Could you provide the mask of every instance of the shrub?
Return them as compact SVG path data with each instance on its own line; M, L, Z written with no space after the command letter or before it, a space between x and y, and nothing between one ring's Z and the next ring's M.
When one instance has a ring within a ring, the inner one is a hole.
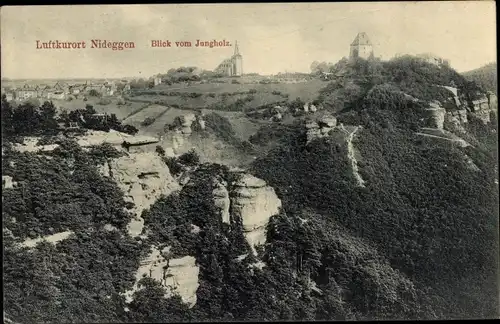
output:
M111 103L112 102L111 99L107 98L101 98L98 102L99 105L107 105Z
M140 124L145 127L149 126L155 122L155 118L152 117L148 117Z
M168 167L171 174L175 176L179 175L183 170L183 166L182 164L178 162L177 158L173 157L163 157L163 160Z
M178 162L179 162L184 165L189 166L194 166L200 163L200 157L198 153L193 149L188 152L178 157Z
M157 154L158 152L158 154L163 157L164 155L165 157L165 150L162 146L158 145L157 145L155 150Z

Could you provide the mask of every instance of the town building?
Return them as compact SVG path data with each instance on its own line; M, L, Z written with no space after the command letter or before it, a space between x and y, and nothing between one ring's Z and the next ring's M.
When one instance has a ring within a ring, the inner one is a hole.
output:
M22 89L17 90L16 94L16 98L19 100L26 100L32 98L37 98L38 96L38 90L31 86L27 84L25 84Z
M373 46L368 36L365 32L360 32L353 41L350 46L350 57L351 59L356 58L360 58L367 59L370 57L374 55L373 52Z
M6 92L5 91L6 99L7 101L11 101L15 99L15 93L10 91Z
M239 51L238 43L236 41L235 45L234 54L231 58L226 59L221 63L219 65L215 70L216 73L218 73L222 74L226 76L240 76L243 74L242 61L242 56Z

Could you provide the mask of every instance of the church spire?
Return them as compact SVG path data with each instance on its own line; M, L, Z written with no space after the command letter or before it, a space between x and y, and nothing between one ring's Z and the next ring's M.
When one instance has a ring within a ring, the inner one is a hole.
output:
M234 55L240 55L239 50L238 44L236 40L235 45Z

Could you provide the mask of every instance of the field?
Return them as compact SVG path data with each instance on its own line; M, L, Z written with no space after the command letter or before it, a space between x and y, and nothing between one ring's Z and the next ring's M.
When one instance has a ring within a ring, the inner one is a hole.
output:
M91 97L87 101L83 101L83 99L75 99L70 101L64 100L51 100L57 108L59 112L64 110L68 111L72 111L78 109L84 109L87 104L92 105L97 112L100 113L116 114L118 119L122 120L135 111L139 110L140 108L145 106L145 103L133 102L127 102L123 105L117 105L116 99L112 99L112 103L105 105L98 104L100 99Z
M211 93L220 94L224 93L247 92L252 89L254 89L259 93L271 93L274 91L278 91L284 94L288 94L290 99L292 100L298 97L305 101L311 101L317 98L319 90L325 86L327 82L315 79L307 82L290 84L282 83L274 84L244 83L246 84L218 83L197 84L187 85L159 85L151 90L156 91L171 91L184 92L207 93Z
M192 84L160 85L152 89L140 91L135 95L127 99L125 105L117 105L117 99L112 97L112 103L105 105L99 104L100 99L91 97L86 101L75 99L70 101L58 100L53 101L59 111L63 110L70 111L83 108L88 104L92 105L98 113L114 114L126 124L132 125L138 128L141 134L156 136L162 132L166 124L172 123L177 116L185 115L191 111L198 111L207 114L214 112L228 119L239 139L244 141L257 132L261 126L267 122L248 118L243 112L271 104L277 104L284 101L289 101L299 98L304 101L311 101L317 98L320 89L327 84L322 80L312 80L307 82L291 84L270 84L248 83L237 84L227 83ZM151 118L155 121L146 126L141 125L146 118Z
M190 112L189 110L179 109L174 108L160 105L151 105L146 108L138 113L124 120L124 123L132 125L138 128L140 134L155 136L162 132L166 124L170 124L174 121L176 117L184 115ZM151 125L145 126L140 125L146 117L156 118L155 120Z

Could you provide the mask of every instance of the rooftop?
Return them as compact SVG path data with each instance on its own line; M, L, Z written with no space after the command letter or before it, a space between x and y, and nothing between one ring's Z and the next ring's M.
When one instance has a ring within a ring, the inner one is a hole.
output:
M364 45L373 45L365 32L362 32L358 34L352 43L351 46Z

